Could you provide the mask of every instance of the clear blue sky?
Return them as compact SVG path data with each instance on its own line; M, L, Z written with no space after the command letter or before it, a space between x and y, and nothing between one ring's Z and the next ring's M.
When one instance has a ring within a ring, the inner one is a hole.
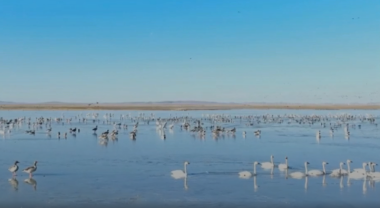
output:
M0 101L33 102L58 101L71 102L123 102L146 101L188 100L231 102L297 102L308 103L333 102L337 103L354 102L380 102L380 1L376 0L233 0L101 0L82 1L74 0L19 0L17 1L0 1Z

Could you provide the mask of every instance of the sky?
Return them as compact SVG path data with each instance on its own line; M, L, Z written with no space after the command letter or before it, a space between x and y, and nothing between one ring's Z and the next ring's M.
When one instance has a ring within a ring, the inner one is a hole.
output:
M380 102L380 0L320 0L316 1L294 0L233 0L94 0L88 1L66 0L19 0L15 1L0 1L0 101L27 102L48 102L53 101L86 103L103 102L190 101L296 103L359 103Z

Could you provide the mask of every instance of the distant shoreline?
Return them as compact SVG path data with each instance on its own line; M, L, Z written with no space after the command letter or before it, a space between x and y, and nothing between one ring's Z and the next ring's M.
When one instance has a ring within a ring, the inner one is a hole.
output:
M349 104L345 105L341 104L275 104L102 104L95 104L91 105L81 104L0 104L0 110L129 110L152 111L159 111L163 110L172 111L179 111L202 110L225 110L248 109L283 109L304 110L306 109L313 110L380 110L380 105Z

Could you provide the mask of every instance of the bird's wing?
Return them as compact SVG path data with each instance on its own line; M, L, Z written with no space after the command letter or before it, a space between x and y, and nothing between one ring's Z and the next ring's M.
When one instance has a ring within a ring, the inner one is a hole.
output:
M26 171L34 168L34 166L32 166L25 168L24 171Z

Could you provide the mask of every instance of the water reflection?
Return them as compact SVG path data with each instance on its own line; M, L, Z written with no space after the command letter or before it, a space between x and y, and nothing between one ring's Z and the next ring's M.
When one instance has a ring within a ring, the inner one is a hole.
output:
M37 189L37 181L36 180L32 178L27 178L29 179L25 179L24 182L27 184L32 185L34 190L36 191Z
M254 185L254 190L256 193L259 187L257 184L257 176L255 176L253 177Z
M270 175L271 179L273 179L274 167L272 167L271 170Z
M347 186L350 187L352 183L351 184L351 180L350 177L347 177Z
M19 183L17 179L16 178L12 178L8 180L11 185L16 192L18 189L18 185Z
M186 191L188 189L187 180L187 175L184 179L184 187Z
M308 188L308 177L305 177L305 185L304 186L306 192Z
M326 179L326 175L323 175L322 184L323 187L326 187L327 186Z
M343 189L344 188L343 179L345 177L341 176L340 179L340 188Z

